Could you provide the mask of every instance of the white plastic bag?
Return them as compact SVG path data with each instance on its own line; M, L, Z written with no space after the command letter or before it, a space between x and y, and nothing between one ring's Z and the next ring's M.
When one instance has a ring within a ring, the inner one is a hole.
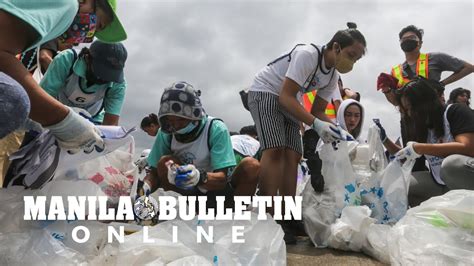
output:
M364 151L365 156L359 156L353 161L353 166L356 173L358 186L360 190L361 204L367 206L371 209L373 218L377 219L377 223L388 224L394 224L404 215L408 207L408 193L410 176L411 170L415 162L413 161L406 161L402 164L400 161L394 160L387 165L387 161L385 157L383 145L380 139L378 129L376 125L372 125L369 129L369 140L368 147L358 147L358 155L360 150ZM357 158L363 157L361 160Z
M419 206L410 209L402 219L394 226L390 232L389 239L390 259L392 265L473 265L474 259L474 191L470 190L452 190L441 196L434 197L424 202Z
M143 234L139 232L126 236L124 243L120 245L117 261L124 265L140 265L153 263L157 261L168 263L185 258L183 262L193 260L200 256L198 263L221 265L286 265L286 248L283 239L283 232L280 226L270 217L266 220L257 220L257 214L251 213L251 221L200 221L195 218L189 221L175 220L164 222L149 228L148 235L149 239L156 243L143 243ZM208 243L204 238L202 243L197 243L196 236L197 226L202 226L207 233L209 225L214 227L214 243ZM232 243L232 226L244 226L244 235L245 243ZM177 243L173 243L172 239L173 226L177 226ZM194 256L192 260L189 256Z
M383 203L384 189L380 186L381 184L382 174L388 163L385 156L383 145L381 141L377 126L374 124L369 128L368 135L368 144L364 145L359 145L356 158L353 162L353 166L357 176L357 182L360 190L361 200L361 204L369 207L372 212L372 217L376 218L378 223L384 223L384 210ZM360 156L360 151L364 151L364 156ZM360 157L364 158L357 160Z
M133 162L134 142L131 136L122 146L109 153L88 161L65 170L64 169L56 175L55 180L87 180L91 181L99 186L108 198L110 203L114 204L117 203L120 196L130 196L132 191L132 185L138 176L138 168Z
M335 146L332 144L324 144L319 151L322 162L322 172L325 182L324 191L321 193L316 193L312 187L311 182L307 182L306 186L303 192L303 220L305 229L313 243L318 247L325 247L328 245L327 241L330 234L330 225L336 221L345 206L360 205L360 197L357 188L355 175L350 162L347 142L342 142Z
M376 220L370 217L372 211L366 206L348 206L343 209L341 216L331 227L331 234L328 241L330 247L337 249L354 251L358 252L362 252L375 258L380 261L388 264L390 262L387 236L391 228L387 225L375 224Z
M360 197L358 189L357 191L356 178L349 157L349 153L348 142L343 141L336 144L324 144L319 152L320 158L322 161L322 167L321 172L325 181L324 193L329 193L334 194L336 211L336 215L340 216L342 210L345 206L360 205Z

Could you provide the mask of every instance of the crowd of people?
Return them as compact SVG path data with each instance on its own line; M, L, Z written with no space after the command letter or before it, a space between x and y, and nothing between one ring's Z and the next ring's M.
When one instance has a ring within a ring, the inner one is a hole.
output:
M306 158L311 177L311 183L316 193L324 191L324 177L321 173L322 164L318 154L318 145L335 141L364 141L361 136L366 107L361 103L362 94L344 87L340 75L349 73L367 51L367 41L354 23L348 23L348 29L338 30L328 42L316 44L299 44L272 60L256 74L247 94L242 99L254 122L252 126L243 127L239 133L230 132L224 121L205 112L200 99L200 91L187 82L176 82L164 89L157 114L151 113L141 121L140 128L155 139L140 165L148 164L147 176L138 184L138 195L147 195L160 188L175 191L183 195L207 195L210 207L215 203L215 195L226 196L226 206L232 206L232 196L247 195L280 196L296 196L297 168L302 158ZM127 36L116 14L116 0L69 0L28 2L13 0L0 3L0 41L0 55L0 139L3 173L7 167L8 155L18 149L24 133L35 125L50 130L62 147L69 150L89 152L105 147L96 125L118 125L127 85L124 75L127 51L122 42ZM416 160L409 192L410 205L415 206L427 199L454 189L474 189L474 112L470 107L470 90L462 88L453 89L446 104L444 96L446 86L472 73L474 69L471 63L443 53L421 53L424 31L410 24L399 32L400 47L406 55L403 63L394 65L389 73L381 73L377 80L377 89L384 93L388 103L397 107L400 113L402 143L398 144L388 138L381 121L378 125L381 139L388 152L397 160ZM296 243L290 229L292 221L281 222L287 244ZM77 53L71 46L89 42L93 44ZM40 81L33 79L34 64L44 76ZM446 71L453 73L441 81L441 74ZM271 206L267 212L274 214Z

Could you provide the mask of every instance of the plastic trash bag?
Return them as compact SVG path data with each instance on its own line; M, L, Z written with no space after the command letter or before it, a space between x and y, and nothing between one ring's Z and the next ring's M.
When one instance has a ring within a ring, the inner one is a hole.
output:
M0 256L0 265L36 265L45 266L56 265L60 266L67 265L86 265L86 258L78 252L66 247L45 230L31 230L19 233L10 233L4 234L0 233Z
M353 162L353 166L357 176L357 182L360 190L361 200L361 204L367 206L371 209L373 218L376 218L378 223L384 223L384 209L383 205L384 201L384 190L381 186L382 174L388 163L385 156L383 145L381 141L377 126L374 124L369 128L368 135L368 144L358 146L356 159Z
M127 131L123 127L114 126L97 126L101 131L104 137L105 147L104 151L99 151L95 150L88 154L81 152L70 154L65 150L59 147L55 138L48 130L44 130L28 143L10 156L11 163L9 169L5 178L4 187L19 185L33 189L39 189L54 178L58 176L58 174L83 163L105 155L128 143L133 145L133 137L129 134L135 130L135 127Z
M384 153L384 149L376 125L372 125L369 129L368 142L368 146L359 145L357 152L356 158L353 162L353 166L357 176L357 182L360 190L361 204L367 206L371 209L373 218L377 219L377 223L388 224L393 224L403 217L408 207L408 193L410 176L411 170L415 162L413 161L406 161L402 163L400 161L394 160L387 165L387 161Z
M56 180L84 180L91 181L99 186L108 198L109 203L113 205L117 203L120 196L130 196L132 191L132 185L139 175L137 166L133 163L134 141L132 137L126 139L126 142L122 142L120 147L117 147L114 151L78 165L71 165L69 169L66 169L56 174Z
M150 264L158 260L164 263L168 263L191 256L201 256L198 264L229 265L286 265L286 248L283 239L283 232L280 226L270 217L266 220L257 220L257 214L253 213L250 221L200 221L195 218L189 221L176 220L164 222L149 228L148 238L156 243L143 243L143 234L139 232L125 236L125 242L120 244L117 259L122 265L137 265ZM196 236L197 226L202 226L207 233L209 225L214 227L214 243L208 243L204 238L201 243L197 243ZM244 226L244 235L245 243L232 243L232 226ZM172 242L172 226L177 226L177 243Z
M371 210L366 206L347 206L342 211L341 217L337 219L335 223L331 225L331 234L328 240L328 243L330 247L343 250L360 251L363 246L367 246L367 231L370 225L374 223L376 219L370 218Z
M301 196L306 185L310 179L311 177L309 173L309 169L306 163L306 160L301 160L299 164L298 163L297 181L296 196Z
M331 225L331 234L328 241L330 247L337 249L354 251L358 252L362 252L373 257L382 262L389 263L389 252L387 240L387 236L391 228L387 225L375 224L376 220L370 217L372 211L366 206L347 206L342 210L341 218L337 219L335 223Z
M325 182L324 190L321 194L315 192L310 182L307 183L303 193L303 220L305 229L313 243L318 247L325 247L328 245L327 240L330 234L330 225L336 221L336 219L340 217L342 210L345 206L360 205L360 198L356 183L356 178L349 157L349 150L347 142L341 142L336 146L329 144L324 144L319 151L322 162L322 172Z
M389 239L390 259L392 265L474 265L474 191L470 190L452 190L441 196L434 197L424 202L419 206L409 209L405 216L394 226L390 232Z

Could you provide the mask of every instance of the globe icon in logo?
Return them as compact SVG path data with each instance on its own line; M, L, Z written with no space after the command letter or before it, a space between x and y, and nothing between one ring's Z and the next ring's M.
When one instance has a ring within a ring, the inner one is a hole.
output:
M135 214L139 219L144 220L150 220L154 218L158 213L159 210L157 201L152 197L144 196L142 196L136 200L134 204L134 208L133 209Z

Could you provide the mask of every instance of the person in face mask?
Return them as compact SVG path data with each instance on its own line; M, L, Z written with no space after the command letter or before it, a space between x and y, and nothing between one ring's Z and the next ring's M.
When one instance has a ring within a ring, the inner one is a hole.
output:
M205 113L200 100L200 91L194 90L193 86L185 82L177 82L166 88L162 96L158 115L160 127L153 146L147 160L151 168L150 172L138 186L137 195L147 195L159 188L175 191L183 195L208 196L208 207L215 207L215 196L226 196L226 206L232 206L232 196L254 196L257 183L258 161L250 157L242 159L237 167L229 132L225 124L219 119L209 116Z
M259 188L263 196L276 196L279 190L279 195L294 196L296 192L297 165L302 155L302 149L300 129L300 122L312 127L325 142L331 142L337 139L345 139L348 133L334 125L325 113L326 105L331 101L334 91L338 90L338 81L340 72L344 74L351 71L355 63L365 54L366 46L366 40L354 23L348 23L348 29L338 31L326 45L302 44L297 45L288 52L270 62L256 74L248 93L248 105L253 119L256 125L259 138L263 152L261 162L260 183ZM305 93L317 90L317 95L311 112L307 112L301 104L298 98L300 93ZM296 242L289 232L285 232L285 240L287 244ZM269 212L274 213L270 207Z
M91 116L94 123L106 125L118 125L127 85L124 76L124 68L127 57L127 51L122 43L107 43L97 40L88 48L83 48L78 56L74 49L69 49L60 53L52 62L41 82L40 85L47 93L57 99L62 103L71 107L77 107L86 110Z
M438 52L422 53L421 49L423 42L423 30L413 25L409 25L401 30L399 34L400 46L405 55L405 61L401 64L393 66L390 74L381 73L378 78L377 83L377 90L382 91L389 102L395 106L400 106L396 96L395 91L403 86L416 77L420 76L433 81L440 82L442 86L452 83L468 75L474 71L474 66L467 62L447 54ZM407 117L401 116L401 133L403 144L414 140L414 132L410 132L409 129L414 127L413 122ZM424 171L426 169L423 157L417 161L413 171ZM441 81L441 74L446 71L454 73Z

